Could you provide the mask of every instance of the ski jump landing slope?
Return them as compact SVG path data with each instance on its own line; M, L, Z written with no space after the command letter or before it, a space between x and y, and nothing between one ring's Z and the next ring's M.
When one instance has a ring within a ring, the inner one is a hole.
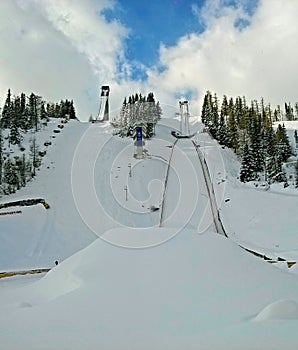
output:
M116 227L147 228L158 226L160 213L151 209L160 207L161 196L169 151L167 147L172 142L164 141L162 145L157 141L148 142L149 157L141 161L134 160L134 146L131 139L124 139L112 135L112 129L109 123L101 123L89 124L71 120L55 138L51 138L55 125L49 129L48 139L53 143L48 149L41 168L36 177L27 186L11 196L2 198L2 202L34 198L44 198L51 208L47 210L41 205L16 208L12 210L23 212L16 215L1 215L0 246L0 272L7 271L53 267L56 260L60 262L77 251L85 247L107 231ZM167 128L160 126L160 132L167 139L171 138ZM128 176L130 168L133 176ZM8 210L3 208L0 213ZM127 187L127 201L125 196Z
M51 208L47 210L41 205L26 207L14 208L13 210L21 209L22 213L18 215L0 216L0 223L1 227L0 234L1 243L0 248L0 271L30 268L51 267L55 260L61 261L78 250L91 243L97 237L88 228L81 219L74 202L72 193L71 178L72 163L78 142L90 125L76 121L70 121L63 129L60 134L54 134L56 138L51 138L53 130L50 126L48 138L52 143L43 159L43 163L35 178L24 188L20 190L15 194L8 197L2 197L1 202L30 198L44 198Z
M166 173L166 167L173 143L169 132L162 141L153 140L146 145L148 160L133 162L131 140L121 140L110 136L109 126L87 126L73 123L60 141L66 152L53 148L47 159L52 168L43 167L39 178L15 197L35 194L46 199L56 209L51 212L37 206L34 215L30 212L15 218L23 218L18 227L19 244L30 247L25 240L21 241L26 218L30 229L35 231L35 249L50 257L48 247L52 241L53 251L57 252L58 245L64 249L72 245L73 250L97 237L89 228L94 222L86 215L91 211L91 217L102 223L96 229L132 233L130 225L136 218L150 226L158 238L163 231L172 231L173 238L148 249L128 249L97 239L87 247L74 254L50 271L45 277L34 283L21 287L0 283L0 329L1 349L53 349L62 350L105 349L159 350L170 349L196 349L297 350L298 300L297 296L298 282L296 278L249 254L232 241L207 230L201 236L196 229L185 229L175 236L177 226L185 224L185 216L173 217L168 211L169 225L163 229L158 226L159 211L150 211L151 204L157 207L161 199L155 194ZM102 216L96 206L95 195L105 198L104 207L112 217ZM196 216L202 208L197 205L188 225L195 227L200 223ZM194 153L191 148L190 157L183 155L185 164L191 168ZM177 179L181 174L181 161L175 156ZM7 222L8 231L1 244L7 245L8 234L15 234ZM199 184L198 204L206 194ZM126 220L127 227L120 229L121 220ZM190 144L186 143L181 148L187 153ZM103 192L109 183L114 191ZM127 202L124 189L127 184L129 189ZM121 208L115 207L112 195ZM51 213L52 217L42 216L42 213ZM30 222L37 217L36 227ZM54 229L57 234L53 237L43 232L53 234ZM133 176L129 176L129 162ZM190 188L194 188L195 181L191 181ZM177 187L171 188L169 197ZM151 178L156 179L154 183L148 182ZM38 259L36 252L31 259ZM89 170L94 168L94 177ZM181 184L182 199L184 189ZM112 168L105 168L109 163ZM122 211L125 205L128 210Z
M195 147L190 139L179 139L173 149L168 177L167 186L164 199L163 208L163 216L161 224L162 227L184 227L195 230L199 233L204 233L207 229L216 232L213 222L213 216L210 206L210 202L208 193L204 179L202 168Z

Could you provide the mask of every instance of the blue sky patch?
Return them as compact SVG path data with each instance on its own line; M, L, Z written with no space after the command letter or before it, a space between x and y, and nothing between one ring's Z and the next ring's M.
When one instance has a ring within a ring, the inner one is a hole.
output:
M202 6L205 0L194 1L182 0L153 0L147 3L142 1L124 0L118 0L117 4L113 10L109 9L103 12L105 18L109 21L117 20L126 26L130 31L129 37L126 43L126 59L139 61L148 66L153 66L158 62L160 42L167 46L171 46L175 45L180 37L195 32L200 32L204 29L200 24L196 15L193 13L192 6L195 2L198 6Z
M129 30L129 35L124 44L126 59L130 62L134 69L131 78L134 80L147 80L146 67L153 67L158 70L163 70L159 65L159 50L161 42L167 47L176 45L179 39L184 36L194 33L202 33L205 29L205 25L200 19L200 11L204 5L209 0L152 0L148 2L133 0L116 0L115 6L111 9L104 10L101 14L104 15L107 21L118 21ZM229 6L236 8L241 5L249 16L253 15L260 0L221 0L220 3L222 7ZM239 18L234 24L237 29L242 30L251 24L248 19Z

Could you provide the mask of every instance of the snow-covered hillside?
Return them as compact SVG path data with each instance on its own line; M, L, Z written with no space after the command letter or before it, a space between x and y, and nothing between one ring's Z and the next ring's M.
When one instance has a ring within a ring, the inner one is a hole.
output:
M236 178L239 176L240 164L233 152L229 149L220 147L208 134L204 133L196 136L205 155L213 181L214 187L217 197L220 213L225 227L230 239L234 240L246 248L253 249L258 252L274 259L280 257L290 261L298 261L298 237L297 233L298 221L297 213L298 203L298 189L288 187L284 188L283 184L271 184L270 188L259 183L242 183ZM296 267L292 267L289 271L296 272ZM282 263L276 265L284 266Z
M14 207L14 210L20 210L23 214L1 216L1 234L0 271L28 268L51 267L55 260L61 260L95 240L95 235L89 231L79 217L72 197L71 182L71 166L74 153L79 140L90 125L71 120L59 135L55 135L54 139L50 138L54 128L50 128L41 136L46 140L51 140L52 144L47 150L47 154L43 159L43 163L37 176L25 187L9 197L2 197L1 202L5 202L30 198L44 198L51 207L48 211L41 205L26 207ZM7 212L7 209L1 209L0 212Z
M131 140L112 136L112 128L107 124L83 124L72 120L56 139L56 145L48 151L39 174L28 186L12 196L9 200L42 197L52 206L47 210L41 205L21 209L21 214L1 217L1 240L0 271L53 266L56 259L61 262L37 282L35 277L0 278L0 334L2 346L6 349L217 349L297 349L298 299L297 265L290 267L270 264L242 249L238 244L273 258L281 257L296 262L298 241L296 236L298 195L297 190L275 186L266 191L238 181L239 163L230 150L219 147L197 122L193 126L198 132L194 139L208 165L220 215L229 238L216 234L206 188L195 150L189 140L180 140L173 149L174 140L170 131L179 127L178 121L163 119L157 129L157 135L145 144L147 156L143 161L133 158L135 147ZM170 177L164 194L165 178L168 173ZM172 156L172 168L168 171L168 161ZM163 209L165 218L160 220Z

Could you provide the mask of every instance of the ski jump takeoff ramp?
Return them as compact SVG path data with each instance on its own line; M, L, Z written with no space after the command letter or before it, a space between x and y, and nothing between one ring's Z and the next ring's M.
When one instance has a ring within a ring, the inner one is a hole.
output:
M105 86L107 85L101 87L100 106L97 118L96 117L95 122L101 122L108 121L109 119L109 94L110 90L109 86Z

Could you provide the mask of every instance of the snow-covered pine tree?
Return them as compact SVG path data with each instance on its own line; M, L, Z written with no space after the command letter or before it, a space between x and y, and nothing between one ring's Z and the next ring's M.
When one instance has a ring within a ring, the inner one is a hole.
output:
M251 151L254 157L254 168L253 168L256 174L257 173L263 171L264 167L264 152L263 137L264 129L262 128L261 121L261 117L255 113L255 111L251 108L249 113L250 117L249 129L248 132L250 140L250 145Z
M281 121L282 119L282 113L280 105L277 105L276 110L275 108L274 115L275 121Z
M153 117L153 123L155 124L161 119L162 113L162 109L158 100L156 104L155 102L155 105Z
M13 123L10 129L9 142L14 145L20 144L21 140L22 142L22 137L20 133L18 128L15 123Z
M39 102L40 104L41 98L41 97L36 95L33 93L31 93L29 97L28 109L29 111L29 128L34 128L36 132L37 131L38 131L39 122L38 107Z
M77 119L76 115L76 111L74 105L74 101L72 100L71 99L68 111L69 119Z
M286 102L285 105L285 112L286 120L291 121L294 119L294 112L292 106L291 108L291 104L289 101L288 105Z
M208 122L208 118L209 112L208 114L209 102L209 95L211 94L209 90L208 90L204 96L203 105L202 104L201 119L202 122L206 127Z
M4 106L3 107L1 118L1 126L3 129L8 128L10 128L11 124L12 117L12 101L11 92L9 88L8 91Z
M30 149L31 167L31 175L33 178L36 174L36 170L40 165L41 163L40 158L38 152L39 149L37 144L35 136L33 136L33 137L30 141Z
M297 149L298 147L298 133L296 129L294 132L294 136L296 147Z
M240 129L245 129L245 119L243 103L242 98L239 96L238 96L235 101L234 108L234 117L237 125L238 125Z
M114 123L115 129L113 133L123 137L127 136L130 137L134 135L136 126L141 126L144 134L144 138L148 138L152 137L155 133L155 125L161 117L162 112L159 103L155 103L154 93L150 92L147 96L147 98L143 97L141 94L137 94L129 96L128 100L125 98L121 108L119 116L118 121Z
M209 130L212 136L215 138L217 137L219 121L218 102L217 96L215 93L214 96L211 100L211 117L209 125Z
M2 180L3 166L3 137L1 125L0 126L0 185L2 184Z
M294 106L295 112L294 120L298 120L298 102L296 102Z
M234 114L233 101L231 97L229 104L229 114L227 126L228 146L233 149L236 154L239 148L239 141L237 125Z
M47 125L47 123L49 120L49 119L45 106L45 101L42 100L40 106L40 121L41 121L43 125Z
M9 157L5 162L4 165L4 173L3 177L5 184L6 191L8 194L12 193L16 192L15 191L19 186L19 180L16 168L15 169L15 165Z
M217 138L220 144L222 145L226 145L227 143L227 129L225 117L221 112L219 123L217 135Z
M298 160L295 165L295 187L298 188Z
M279 124L276 131L275 138L277 149L278 154L281 158L282 161L285 162L291 154L291 148L288 136L287 135L286 129L284 123L282 127L280 124Z
M248 143L245 143L243 151L243 155L242 160L240 172L240 181L245 182L252 181L256 179L256 174L254 170L254 160L251 148L249 147Z
M22 157L19 162L19 166L20 182L20 186L23 187L26 185L27 179L26 163L26 159L25 154L22 154Z
M210 126L212 129L213 117L213 105L211 92L208 90L205 95L204 98L204 100L202 108L201 119L202 121L206 126L210 131Z
M224 94L222 103L221 105L219 123L217 137L218 140L220 144L224 145L228 145L227 127L228 111L228 103L226 95L225 96Z
M265 137L265 153L266 157L265 170L265 177L269 183L275 182L275 181L279 182L286 181L286 178L284 173L282 169L282 159L278 154L276 146L275 137L275 135L272 127L268 127L266 130Z
M47 103L46 107L46 111L49 118L55 118L55 104L53 103Z
M155 135L155 132L154 123L150 122L147 122L146 125L145 137L148 139L149 139Z
M18 128L22 127L22 121L21 104L21 100L19 96L15 96L12 103L12 113L11 128L13 124L14 125Z

